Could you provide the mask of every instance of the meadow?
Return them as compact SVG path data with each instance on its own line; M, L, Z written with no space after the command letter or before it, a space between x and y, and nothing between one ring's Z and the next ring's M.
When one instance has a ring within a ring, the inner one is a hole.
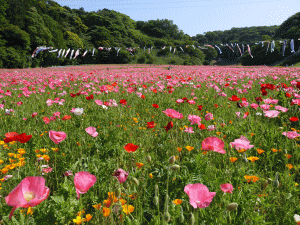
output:
M256 67L174 66L170 69L166 66L134 65L94 65L70 67L0 70L0 224L196 224L300 224L299 174L300 164L299 140L300 68Z

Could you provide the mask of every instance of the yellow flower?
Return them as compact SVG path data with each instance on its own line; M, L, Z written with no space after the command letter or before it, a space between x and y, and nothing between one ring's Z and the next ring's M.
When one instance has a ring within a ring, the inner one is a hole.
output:
M88 221L92 219L92 215L91 214L87 214L86 217L86 221Z
M178 152L181 152L182 150L182 148L181 147L177 147Z
M206 155L208 151L203 151L202 154L205 155Z
M100 203L96 205L93 205L94 208L99 210L101 207L101 203Z
M149 175L150 178L153 178L153 176L151 172Z
M129 214L133 212L134 211L134 207L131 205L126 205L128 204L122 206L123 210L124 213L128 215Z
M4 145L6 143L4 141L0 141L0 145Z
M35 153L39 153L41 151L39 150L35 150Z
M254 133L250 133L251 137L255 135Z
M293 156L289 154L285 154L284 156L285 156L289 159Z
M54 152L58 152L59 149L57 148L51 148Z
M16 154L12 153L8 153L8 156L11 157L15 157L16 159Z
M233 163L239 159L236 157L230 157L230 161Z
M247 150L243 149L237 149L238 152L241 153L245 152Z
M137 195L136 194L132 194L128 196L133 200L137 199Z
M41 152L45 153L49 150L47 149L43 148L45 149L40 149Z
M127 201L126 200L121 198L121 199L118 200L120 201L122 206L126 204Z
M278 149L271 148L272 152L276 153L274 152L280 152L281 150L282 149L276 150Z
M9 164L9 169L11 169L11 170L15 168L17 165L15 164L11 164L10 166Z
M250 156L252 157L248 157L246 158L252 162L254 162L260 158L256 157Z
M14 159L9 158L9 162L12 163L16 161L17 160L12 160Z
M179 199L176 199L172 202L175 203L176 205L180 205L183 201Z
M80 211L75 215L80 216L86 212L83 210Z
M232 121L230 119L229 123L232 124Z
M137 123L138 123L138 122L137 118L133 118L134 122Z
M265 152L264 150L258 148L257 150L258 154L261 154Z
M72 221L78 225L82 224L83 221L85 221L85 218L84 220L79 216L77 216L76 219L72 219L74 220Z
M0 164L1 164L5 161L2 160L0 160Z
M288 164L285 166L289 169L293 169L295 167L291 164Z
M6 168L2 168L4 169L1 169L2 174L4 174L8 172L10 170Z
M220 135L222 133L220 132L216 132L217 135Z
M193 150L194 148L195 147L188 146L184 147L189 151Z
M25 149L17 149L19 154L21 154L22 155L26 153Z
M145 164L143 163L136 163L137 167L140 168Z
M9 144L13 145L17 142L15 141L11 141L13 142L9 142Z
M245 175L244 177L247 181L249 184L252 180L252 182L255 182L259 180L260 179L256 176L251 176Z
M32 207L28 207L27 214L28 216L29 214L32 215L33 213Z
M298 183L295 183L295 186L298 186Z
M110 214L111 210L109 208L103 207L102 212L103 212L103 216L106 217L108 217Z
M50 159L51 158L47 155L43 155L42 158L43 156L44 160L48 162Z

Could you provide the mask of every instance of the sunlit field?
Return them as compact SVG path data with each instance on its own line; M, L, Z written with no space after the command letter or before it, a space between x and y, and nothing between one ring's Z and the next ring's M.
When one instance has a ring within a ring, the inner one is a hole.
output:
M299 138L300 72L298 68L251 67L175 66L125 65L101 65L53 68L0 70L0 224L158 224L296 224L300 222L299 188L300 178L300 143Z

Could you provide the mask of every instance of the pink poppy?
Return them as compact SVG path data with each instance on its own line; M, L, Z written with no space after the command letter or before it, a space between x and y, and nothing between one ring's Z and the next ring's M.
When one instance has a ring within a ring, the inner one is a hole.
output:
M238 150L242 149L247 150L252 148L253 146L254 148L254 145L250 145L250 141L245 137L242 134L241 137L239 139L235 139L235 141L234 142L230 142L230 145L235 147Z
M286 112L290 109L280 106L275 106L275 109L283 112Z
M286 136L290 139L293 139L300 136L300 134L299 134L295 131L291 131L287 132L283 132L282 134Z
M255 110L260 106L257 104L253 103L249 105L252 106L250 107L255 109Z
M220 186L221 190L225 193L232 193L233 189L233 186L229 183L225 183L227 184L221 184Z
M165 109L167 110L163 111L166 115L172 118L182 119L183 117L184 116L180 113L172 109Z
M15 187L5 199L7 205L12 206L13 206L13 208L9 216L9 220L12 217L15 210L20 207L26 208L31 207L33 207L39 204L47 198L49 194L49 188L45 187L45 179L42 177L26 177Z
M208 121L213 119L213 114L211 113L207 113L205 116L205 120L207 120Z
M48 173L52 172L53 168L49 167L45 168L44 169L43 167L42 172L47 173Z
M118 179L120 183L124 183L126 180L129 174L129 172L125 172L123 169L117 169L113 175L114 176Z
M178 99L177 98L176 103L183 103L185 101L182 99Z
M195 115L193 115L189 114L188 119L191 123L191 125L195 124L199 124L201 120L201 118L199 116Z
M193 100L188 100L186 101L190 104L195 104L197 103Z
M209 125L207 128L208 131L212 131L215 130L215 125Z
M274 110L270 110L268 111L264 111L265 115L265 117L273 118L278 116L280 113L280 111Z
M50 119L47 117L43 117L43 120L45 124L49 124L50 123Z
M237 117L240 118L240 114L242 114L240 112L236 112Z
M183 131L189 133L194 133L193 128L192 127L188 127Z
M94 127L89 127L85 129L86 132L93 137L97 137L98 136L98 132L96 132L96 128Z
M224 149L224 142L220 139L216 137L208 137L202 141L202 150L208 151L212 151L217 152L223 154L225 154L226 153Z
M259 108L262 108L264 110L269 110L270 106L271 105L263 104L259 106L261 107Z
M190 204L195 208L204 208L208 207L211 202L213 198L216 194L216 192L209 192L209 190L205 185L198 183L194 184L189 184L185 186L184 191L186 193L187 193L190 199L189 200Z
M49 132L49 136L52 141L56 144L58 144L62 141L66 139L67 136L65 132L59 132L51 130Z
M84 194L94 185L97 180L96 176L93 175L88 172L84 171L83 171L76 173L74 178L74 182L76 190L78 200L80 198L80 194Z

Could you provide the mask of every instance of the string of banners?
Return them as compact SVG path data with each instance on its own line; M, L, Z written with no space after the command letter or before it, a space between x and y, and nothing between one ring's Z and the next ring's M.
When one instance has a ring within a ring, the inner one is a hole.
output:
M39 53L43 51L47 51L51 53L58 52L57 54L57 58L67 58L69 53L70 53L70 59L76 59L80 54L81 48L77 49L76 51L73 49L54 49L53 51L53 47L40 46L35 49L32 55L32 57L36 57ZM228 47L232 52L235 52L233 48L238 49L238 50L241 56L243 56L245 52L245 47L243 43L241 47L236 43L234 44L231 43L231 45L225 44L226 45L221 44L219 45ZM187 46L179 46L179 48L183 53L184 51L183 47L185 47L187 50L190 46L194 48L207 49L209 48L218 49L219 53L222 54L222 52L219 46L215 45L214 46L210 45L204 45L203 47L199 46L189 45L185 45ZM271 48L270 52L274 52L275 46L275 41L273 40L272 42L268 41L261 41L254 44L262 44L262 48L264 46L264 42L268 44L266 54L266 56L269 49L270 44ZM118 52L117 53L117 57L121 48L117 47L114 48L110 47L99 47L98 50L101 51L110 51L113 49ZM85 57L88 52L91 52L92 56L92 58L95 54L95 48L91 49L86 49L81 56ZM139 47L135 47L131 48L125 48L131 55L135 55L134 54ZM295 53L294 46L294 42L293 38L290 42L290 46L292 50L291 53ZM279 43L283 43L283 57L284 55L285 50L287 43L286 39L285 41L279 41ZM169 49L171 53L175 53L177 49L174 47L170 46ZM247 44L247 52L248 50L250 56L253 58L249 44ZM154 48L159 49L159 48L163 50L166 49L166 46L157 46ZM148 49L148 53L151 54L152 49L153 51L153 46L149 48ZM146 47L143 47L144 52L146 51Z

